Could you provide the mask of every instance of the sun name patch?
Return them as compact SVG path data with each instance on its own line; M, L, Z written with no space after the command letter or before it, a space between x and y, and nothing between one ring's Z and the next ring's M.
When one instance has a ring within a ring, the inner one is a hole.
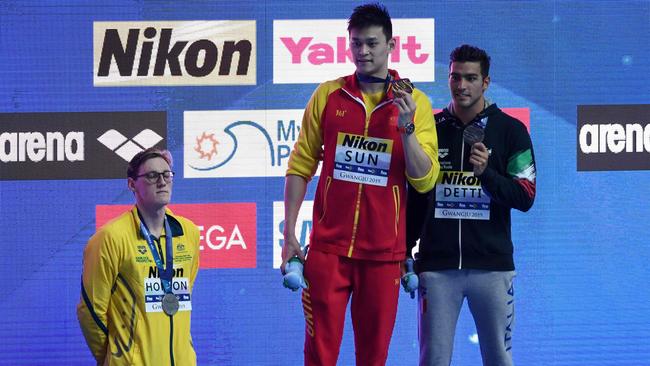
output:
M333 178L351 182L380 186L387 186L393 144L393 140L370 137L339 132L337 138L337 144L335 156L335 162Z
M165 293L160 278L145 278L144 281L146 312L162 312L162 299ZM172 283L172 291L179 301L179 307L178 311L188 311L192 310L188 278L184 277L175 278L174 276Z
M452 219L489 220L490 216L490 199L481 186L479 178L474 176L473 172L451 171L442 171L437 180L436 187L435 218Z

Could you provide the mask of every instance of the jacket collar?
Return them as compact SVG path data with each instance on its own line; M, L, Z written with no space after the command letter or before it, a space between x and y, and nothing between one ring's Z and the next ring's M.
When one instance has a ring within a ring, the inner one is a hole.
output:
M445 122L450 123L459 128L464 128L465 126L459 118L455 115L452 102L450 102L447 107L443 109L438 118L436 118L436 124ZM475 116L467 125L472 124L486 117L490 117L499 111L499 109L497 105L486 98L485 97L485 102L484 109Z
M362 95L356 73L351 75L344 77L345 82L343 88L350 94L358 98L362 99ZM396 70L389 69L388 71L390 76L389 80L396 80L400 79L399 75ZM392 87L386 95L386 99L393 99Z
M166 208L166 213L165 215L167 219L171 229L172 237L176 237L184 235L184 232L182 226L178 220L174 217L172 211L168 208ZM132 216L134 220L136 227L136 232L138 232L138 235L141 236L140 227L140 223L142 222L142 218L135 204L131 211Z

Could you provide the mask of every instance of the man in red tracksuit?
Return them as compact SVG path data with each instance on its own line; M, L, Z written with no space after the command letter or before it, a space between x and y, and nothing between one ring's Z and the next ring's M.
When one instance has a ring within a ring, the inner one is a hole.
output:
M396 316L401 266L406 257L405 236L405 191L407 180L420 192L431 191L439 171L436 131L430 101L421 91L396 87L394 81L401 79L397 72L388 69L388 58L395 45L390 17L383 6L373 4L356 7L349 20L350 47L356 67L354 74L321 84L313 94L305 110L300 135L292 152L286 177L284 246L282 251L283 269L287 261L295 255L304 260L295 233L295 226L299 209L304 199L307 183L313 176L322 157L323 163L314 203L310 253L306 262L304 275L308 285L302 296L306 324L305 365L336 365L342 336L347 303L352 296L351 313L355 338L357 366L384 365Z

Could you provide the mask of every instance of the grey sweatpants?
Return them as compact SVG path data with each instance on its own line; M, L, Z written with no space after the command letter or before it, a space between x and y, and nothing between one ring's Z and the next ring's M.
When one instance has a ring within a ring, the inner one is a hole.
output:
M419 273L419 320L420 366L450 366L456 325L464 298L467 298L469 309L475 321L484 366L512 366L511 335L514 323L514 292L513 285L514 271L491 271L463 269Z

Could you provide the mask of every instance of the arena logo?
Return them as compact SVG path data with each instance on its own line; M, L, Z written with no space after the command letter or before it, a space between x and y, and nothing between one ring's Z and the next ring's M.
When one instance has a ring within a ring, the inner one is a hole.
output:
M13 162L23 162L28 161L35 162L39 162L44 159L49 162L56 161L67 161L71 162L84 160L84 133L81 131L72 131L65 134L58 132L5 132L0 134L0 161L4 163Z
M615 154L624 152L628 153L633 152L650 152L650 124L643 125L638 123L630 124L586 124L582 126L579 132L579 143L580 149L584 154L599 153L606 153L611 152Z
M273 20L273 82L278 84L287 83L317 83L352 73L355 69L349 45L347 31L347 20L339 19L335 20ZM434 19L393 19L393 32L396 42L396 46L390 57L389 67L399 70L400 74L416 82L433 82L435 65L434 52Z
M234 85L256 85L256 21L148 21L146 22L94 22L94 86L101 86Z
M650 105L583 105L578 107L577 160L577 171L637 170L650 170L650 117Z
M166 133L166 112L80 112L58 113L14 113L0 114L0 160L1 180L46 179L107 179L124 177L126 163L135 153L152 146L165 147ZM134 136L131 140L125 136Z
M200 241L199 245L200 255L199 261L201 269L222 268L256 268L256 203L207 203L205 204L172 204L168 206L173 213L187 218L196 224L200 232ZM133 205L97 205L96 210L96 228L100 227L110 220L131 209ZM187 243L182 243L187 248Z
M226 177L249 177L284 176L291 150L300 133L300 123L304 111L300 109L292 110L189 111L184 112L184 177L189 178Z
M282 261L281 253L284 242L284 202L280 201L275 201L273 204L273 225L274 229L273 234L273 268L280 268ZM312 217L313 205L313 201L304 200L298 214L295 230L296 237L301 246L304 251L305 245L309 245L313 221Z

